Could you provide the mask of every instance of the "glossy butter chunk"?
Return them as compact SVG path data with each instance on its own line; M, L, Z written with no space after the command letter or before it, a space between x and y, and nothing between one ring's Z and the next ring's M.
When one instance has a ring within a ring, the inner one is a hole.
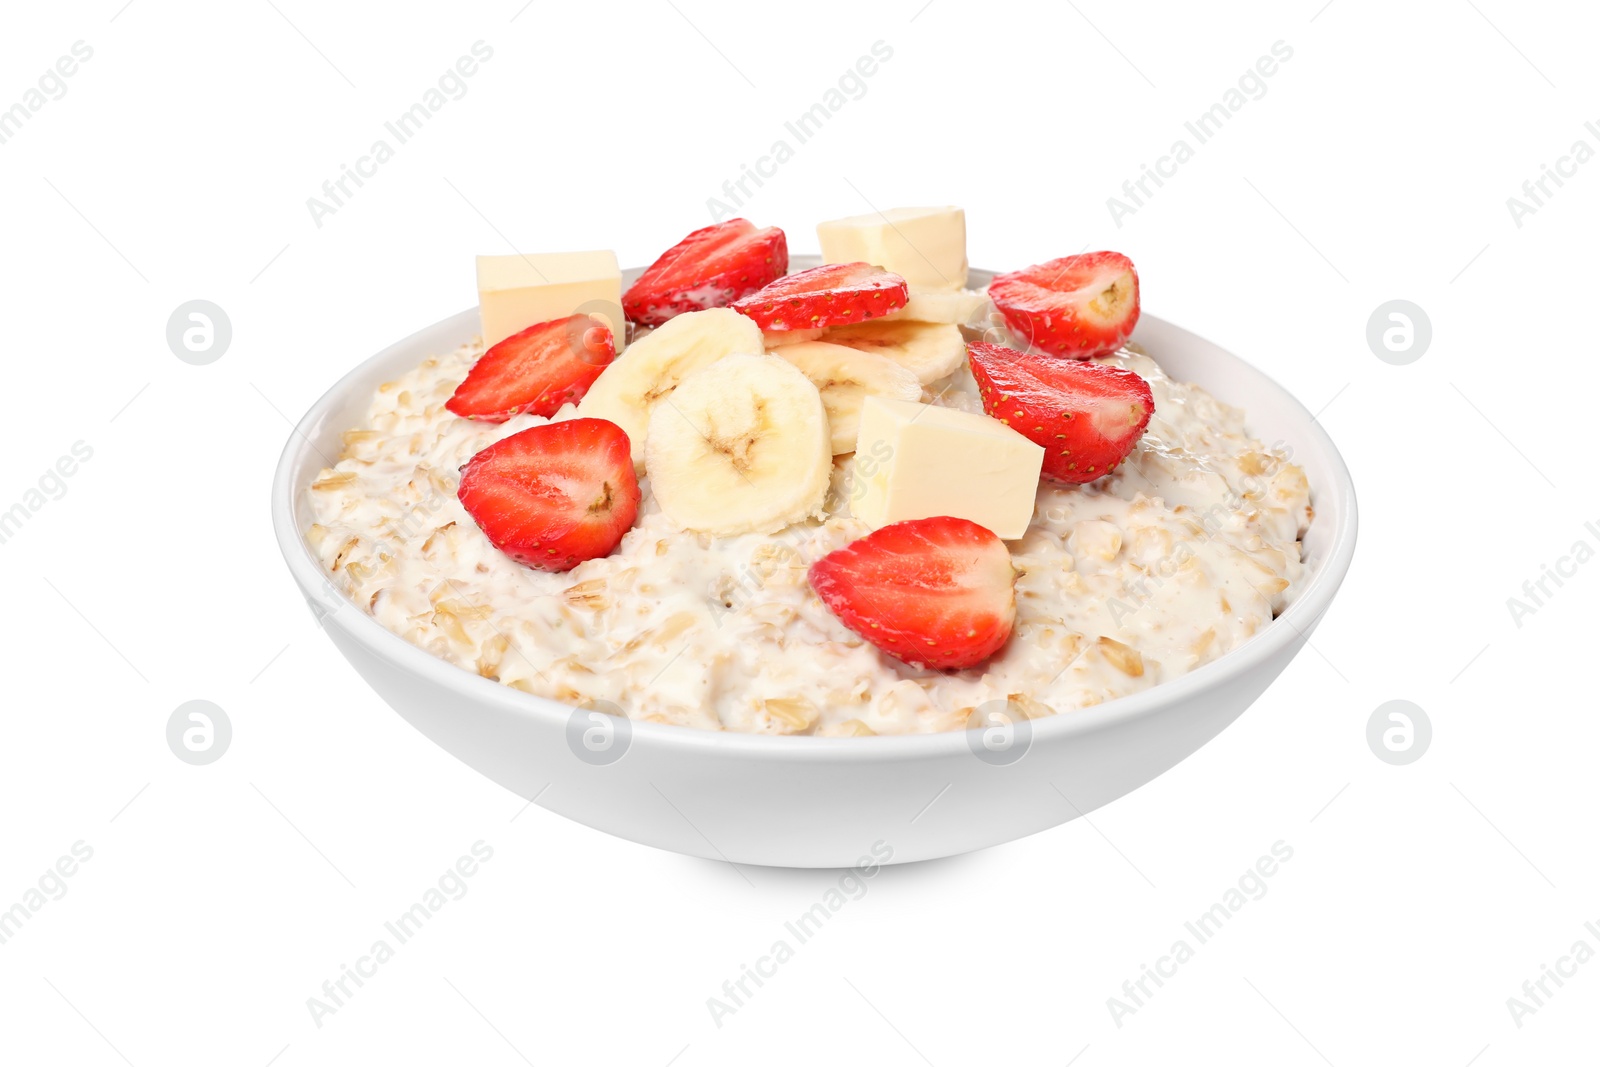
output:
M1023 536L1031 520L1045 449L989 416L869 395L863 402L855 455L851 513L876 529L895 522L943 515L963 518L982 525L1005 540Z
M963 289L967 276L965 212L957 206L899 208L819 223L817 229L824 263L840 263L862 261L878 265L905 278L912 287L945 290Z
M615 253L609 251L477 256L477 274L482 332L486 348L532 325L582 312L601 315L610 323L618 352L625 346L625 323L621 306L621 277Z

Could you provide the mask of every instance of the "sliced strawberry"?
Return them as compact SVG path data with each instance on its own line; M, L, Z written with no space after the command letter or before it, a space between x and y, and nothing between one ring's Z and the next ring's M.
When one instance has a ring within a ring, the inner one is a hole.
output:
M565 404L581 399L616 354L610 326L601 317L581 314L536 324L493 345L474 365L445 406L455 415L497 423L526 412L548 417Z
M737 218L694 231L656 260L623 295L622 304L627 319L643 325L657 326L682 313L723 306L760 289L783 275L789 266L785 233L774 226L759 230L748 220Z
M854 323L881 316L905 306L908 298L908 287L904 278L863 262L843 264L829 264L784 276L761 290L734 302L729 306L752 319L765 331L815 329Z
M849 628L895 659L942 670L974 667L996 653L1009 639L1015 619L1014 572L1006 545L990 530L965 519L942 516L890 524L816 561L809 570L810 585L826 606Z
M1064 257L994 278L987 292L1013 332L1020 334L1037 347L1060 356L1085 358L1113 353L1132 333L1140 314L1139 281L1132 261L1118 252L1100 251Z
M477 453L462 467L458 498L491 543L521 564L547 571L567 571L586 560L610 554L635 521L640 495L627 435L618 425L603 419L583 418L537 426L506 437Z
M1070 483L1088 483L1109 473L1130 453L1144 431L1155 408L1150 384L1134 372L1091 361L1064 360L1041 354L1028 354L998 345L976 342L968 345L969 363L986 412L1046 449L1042 472L1047 478Z

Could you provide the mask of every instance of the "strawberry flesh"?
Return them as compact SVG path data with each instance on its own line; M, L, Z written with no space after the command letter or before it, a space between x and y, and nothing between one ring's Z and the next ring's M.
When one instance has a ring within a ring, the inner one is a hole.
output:
M1015 622L1014 569L1004 543L990 530L965 519L942 516L890 524L815 561L808 572L812 590L843 624L887 654L905 663L939 669L964 669L980 664L1005 646Z
M1082 359L1113 353L1131 335L1140 315L1139 281L1132 261L1118 252L1101 251L1063 257L994 278L987 292L1011 330L1036 347L1059 356Z
M505 438L476 453L462 468L457 498L495 547L522 564L545 571L564 572L587 560L610 554L635 522L640 496L627 435L618 425L603 419L582 418L536 426Z
M986 412L1046 449L1042 474L1052 480L1078 484L1090 482L1111 472L1129 454L1143 434L1155 407L1149 383L1131 371L1092 361L1063 360L1048 355L1025 353L995 344L975 342L968 345L969 363Z
M548 417L564 405L581 399L616 354L612 331L602 318L580 314L533 325L489 348L472 368L444 406L458 416L497 423L526 412Z
M657 326L680 314L723 306L759 290L785 274L789 262L785 233L774 226L759 230L748 220L737 218L694 231L658 258L623 295L622 306L627 319L642 325Z
M816 329L855 323L887 314L904 306L910 296L905 278L866 263L829 264L784 276L759 291L734 302L730 306L753 320L765 331Z

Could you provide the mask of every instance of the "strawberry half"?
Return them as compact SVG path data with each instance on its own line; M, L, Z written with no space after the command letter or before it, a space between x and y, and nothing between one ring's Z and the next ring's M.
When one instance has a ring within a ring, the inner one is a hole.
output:
M774 226L759 230L748 220L737 218L694 231L656 260L623 295L622 306L627 319L642 325L657 326L680 314L722 306L762 288L783 275L789 266L785 233Z
M513 434L478 452L462 468L457 498L493 545L516 561L541 570L564 572L584 561L611 553L634 522L641 497L626 433L614 423L602 419L584 418L541 425Z
M1005 544L990 530L965 519L942 516L890 524L814 562L809 571L810 585L825 605L848 627L887 654L906 663L941 669L960 669L976 666L997 652L1008 641L1015 621L1014 570Z
M987 292L1011 329L1041 349L1062 356L1081 359L1112 353L1131 335L1140 315L1139 281L1132 261L1118 252L1100 251L1064 257L994 278Z
M969 363L986 412L1046 449L1042 472L1047 478L1070 483L1088 483L1111 472L1132 450L1143 434L1155 407L1149 383L1131 371L1090 361L1070 361L1039 354L1028 354L998 345L976 342L968 345Z
M759 291L734 302L729 306L754 320L764 331L778 331L823 328L854 323L881 316L905 306L909 295L905 278L863 262L844 264L829 264L784 276Z
M495 344L481 356L444 406L458 416L492 422L502 422L518 414L529 412L548 418L566 403L580 400L616 354L612 332L603 318L580 314L534 325Z

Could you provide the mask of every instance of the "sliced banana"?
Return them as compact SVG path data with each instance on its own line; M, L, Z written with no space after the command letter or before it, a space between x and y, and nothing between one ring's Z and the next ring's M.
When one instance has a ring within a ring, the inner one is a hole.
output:
M736 352L763 353L762 333L751 319L724 307L681 314L635 341L605 369L578 404L577 415L612 420L628 434L634 466L642 468L651 408L663 397L672 393L688 374Z
M782 346L815 340L825 332L822 328L779 331L764 331L762 335L766 349L769 351Z
M884 316L885 321L917 321L935 323L962 325L981 320L989 300L985 292L966 289L951 291L911 287L906 305Z
M773 352L793 364L818 388L828 417L833 455L854 452L863 400L868 394L906 401L918 401L921 397L921 383L911 371L876 353L820 341L809 341L782 346Z
M646 461L651 489L665 514L683 528L719 536L774 532L822 511L833 467L826 410L817 388L792 364L774 355L734 354L690 374L651 409L646 440Z
M861 323L829 329L823 337L824 341L884 356L913 373L923 385L940 380L960 368L966 360L966 345L959 326L953 324L875 319Z

